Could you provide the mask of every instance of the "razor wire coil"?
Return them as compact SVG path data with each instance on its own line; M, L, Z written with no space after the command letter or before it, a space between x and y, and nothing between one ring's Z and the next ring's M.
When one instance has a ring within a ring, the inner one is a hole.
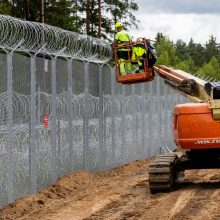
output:
M62 57L71 58L79 60L83 60L96 63L104 63L111 59L112 55L112 49L109 43L102 40L93 37L72 32L56 27L44 24L22 20L13 17L0 14L0 48L11 50L24 51L30 53L41 53L54 56L58 55Z

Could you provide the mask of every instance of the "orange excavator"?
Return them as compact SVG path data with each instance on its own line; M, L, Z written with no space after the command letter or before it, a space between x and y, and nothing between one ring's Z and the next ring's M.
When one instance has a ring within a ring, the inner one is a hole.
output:
M149 67L146 65L145 67L147 71L141 74L145 74L141 81L137 76L140 73L135 73L125 76L125 81L123 82L123 76L116 79L122 83L135 83L152 80L153 78L153 70L169 85L175 90L181 93L195 103L178 104L174 107L173 114L173 138L177 147L174 152L170 152L156 156L154 160L151 161L148 172L149 174L149 187L151 192L154 193L171 190L177 181L179 174L186 170L195 169L209 169L220 168L220 83L216 82L208 82L193 75L180 70L173 69L165 66L157 66ZM117 68L118 74L120 74L119 68ZM117 57L116 59L116 67L117 65Z

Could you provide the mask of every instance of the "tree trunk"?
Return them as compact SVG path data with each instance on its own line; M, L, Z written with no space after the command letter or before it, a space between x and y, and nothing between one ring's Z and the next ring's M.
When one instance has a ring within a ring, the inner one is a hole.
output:
M90 31L90 0L87 0L86 5L86 34L89 35Z
M101 0L98 0L98 12L99 22L98 33L98 37L101 38Z
M29 13L30 15L29 8L29 0L24 0L24 18L25 20L29 20Z
M44 0L40 0L40 23L45 23L44 12Z

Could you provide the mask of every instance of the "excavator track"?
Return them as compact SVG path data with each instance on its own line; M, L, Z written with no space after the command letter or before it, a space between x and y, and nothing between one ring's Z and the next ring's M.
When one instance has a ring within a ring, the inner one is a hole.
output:
M175 164L178 159L178 158L177 154L172 152L173 153L168 153L158 156L150 163L149 168L149 187L151 192L153 193L167 191L171 190L171 189L177 178L177 172L175 169Z

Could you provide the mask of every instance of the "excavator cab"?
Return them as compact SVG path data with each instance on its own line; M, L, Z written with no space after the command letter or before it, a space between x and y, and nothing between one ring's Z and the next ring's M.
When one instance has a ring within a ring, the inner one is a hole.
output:
M148 58L150 53L147 45L148 41L144 38L140 38L133 42L126 42L118 44L114 44L114 55L116 67L116 78L117 82L125 84L130 84L144 82L152 81L154 78L154 71L152 63L151 62L150 63Z

